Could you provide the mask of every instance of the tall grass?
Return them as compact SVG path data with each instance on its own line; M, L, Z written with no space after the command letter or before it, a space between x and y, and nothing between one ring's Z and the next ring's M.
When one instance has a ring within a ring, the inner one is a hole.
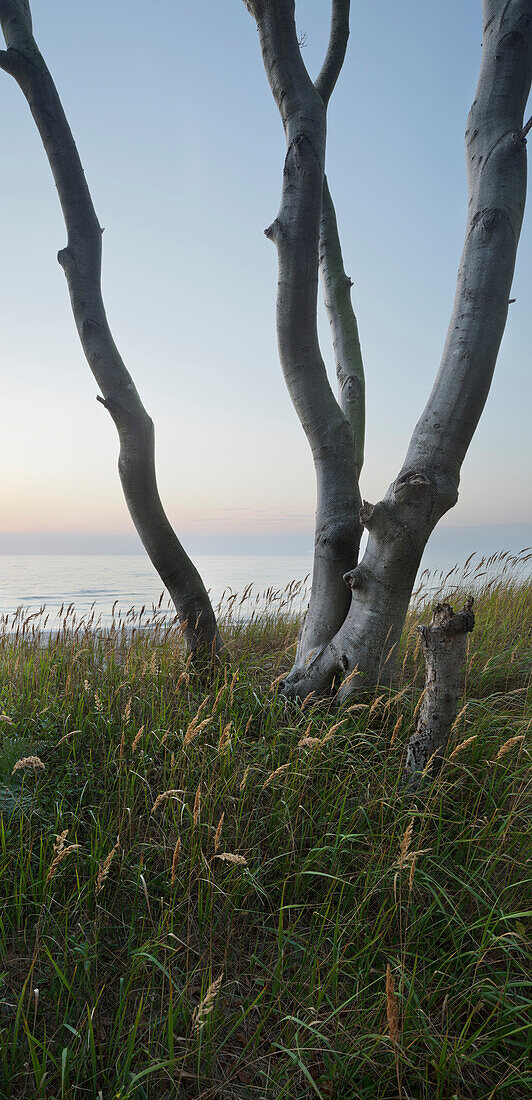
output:
M65 611L58 631L48 637L22 615L5 623L0 642L0 1096L12 1098L243 1098L393 1098L525 1100L531 1094L532 917L530 764L532 584L526 574L526 556L506 557L479 565L466 576L426 577L408 616L394 687L333 714L322 700L286 707L272 683L287 669L298 632L292 588L259 608L250 592L235 616L236 596L224 617L229 658L206 689L194 678L178 630L160 614L124 617L105 633ZM400 785L402 762L424 673L413 626L445 592L459 602L463 588L475 588L477 624L469 648L465 699L441 775L413 800Z

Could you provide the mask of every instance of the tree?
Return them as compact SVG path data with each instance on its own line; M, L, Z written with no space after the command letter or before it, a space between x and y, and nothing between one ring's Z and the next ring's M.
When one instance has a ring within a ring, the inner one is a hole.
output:
M532 4L527 0L483 0L483 62L466 132L469 193L468 219L453 311L439 371L425 410L415 429L402 468L383 499L374 506L365 502L357 510L358 480L354 456L361 424L342 413L330 390L318 346L316 320L318 238L321 218L321 267L330 293L330 271L337 271L337 286L342 287L342 269L337 237L331 232L332 204L326 189L321 216L327 105L343 62L348 36L349 0L333 1L330 43L323 68L314 86L302 62L290 0L246 0L258 26L265 68L285 129L287 148L280 213L268 233L280 253L277 321L280 356L291 394L313 449L318 483L318 506L312 595L295 662L284 684L284 692L301 696L326 691L337 674L346 676L337 696L340 702L363 680L366 685L389 677L419 563L429 535L442 515L456 503L461 465L486 400L505 323L525 199L527 126L523 129L523 115L530 88L532 56ZM355 340L345 338L346 306L331 293L328 307L337 331L335 343L339 376L358 379ZM362 561L349 569L349 557L357 562L360 537L357 518L370 535ZM342 582L352 590L348 603L342 593Z
M74 317L84 353L102 394L98 399L110 413L118 431L120 446L118 468L126 503L143 544L172 599L191 650L209 654L220 652L221 644L212 607L202 579L177 538L165 514L157 488L154 453L154 428L114 342L106 316L101 290L102 231L97 218L74 140L53 81L33 36L29 0L0 0L0 20L7 47L0 55L0 66L15 78L26 97L44 145L57 188L68 235L68 245L57 254L66 275Z
M368 686L391 677L394 657L423 549L439 518L456 503L461 466L487 396L506 319L526 190L526 136L532 124L522 125L532 72L532 0L483 0L483 48L479 81L466 132L469 197L468 219L454 305L440 367L430 398L414 431L402 468L383 499L373 506L360 500L359 476L363 458L364 382L357 327L343 265L335 213L325 175L326 117L328 105L344 61L349 32L349 0L333 0L330 39L324 65L314 85L305 69L295 27L294 0L245 0L256 21L266 73L283 122L287 145L280 212L266 233L278 250L277 330L280 358L289 392L312 448L317 480L316 534L311 598L293 666L282 687L288 697L327 692L336 680L343 679L337 697L340 703L361 684ZM67 278L75 318L84 351L120 437L119 472L130 512L152 561L169 590L192 648L217 652L221 644L205 588L170 527L160 502L155 481L153 427L113 342L106 318L100 291L101 234L77 151L51 77L34 41L28 0L0 0L0 19L8 48L0 54L0 67L15 77L27 98L50 161L67 226L69 244L58 254ZM322 276L335 351L340 398L332 393L318 342L316 316L319 270ZM359 562L360 537L365 527L370 537Z

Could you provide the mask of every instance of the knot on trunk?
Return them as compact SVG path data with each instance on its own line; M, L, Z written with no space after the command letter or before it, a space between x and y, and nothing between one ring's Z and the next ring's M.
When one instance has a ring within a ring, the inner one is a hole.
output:
M67 245L57 253L57 261L63 269L66 275L69 271L76 270L76 262L73 254Z
M493 233L495 229L502 225L507 225L513 231L508 214L502 209L495 207L490 208L485 208L477 212L473 217L471 221L471 230L478 227L482 230L489 234ZM515 145L515 133L511 139ZM501 140L498 145L501 146Z
M408 532L401 521L393 502L383 499L373 506L368 501L363 501L362 507L359 511L360 524L367 529L375 538L387 543L403 539L408 536Z
M290 143L285 157L284 174L288 174L290 170L290 166L292 161L298 173L301 168L302 158L304 155L305 145L314 152L310 138L303 132L299 132Z
M429 490L431 486L431 481L425 474L419 471L413 471L399 476L394 483L393 493L395 498L398 503L417 503L421 496Z
M301 130L291 139L288 145L283 168L283 192L286 202L287 188L295 187L299 189L307 180L313 190L319 185L319 197L321 201L323 166L323 155L317 150L309 133ZM309 125L312 126L312 120L308 119Z
M264 230L264 235L275 244L279 237L283 237L284 235L282 228L280 224L279 218L276 218L273 223Z
M353 590L358 589L362 589L364 586L366 578L363 570L360 566L356 566L354 569L347 572L343 575L343 579L346 585Z
M101 396L100 394L96 394L96 399L110 414L118 430L122 425L127 415L127 410L119 401L111 397L106 398ZM120 458L119 460L119 469L120 467Z
M357 402L362 403L364 396L363 387L360 378L353 374L346 375L337 370L338 380L340 384L342 401L349 403Z
M359 511L359 517L361 524L365 527L369 528L375 512L375 507L367 501L363 499L362 506Z

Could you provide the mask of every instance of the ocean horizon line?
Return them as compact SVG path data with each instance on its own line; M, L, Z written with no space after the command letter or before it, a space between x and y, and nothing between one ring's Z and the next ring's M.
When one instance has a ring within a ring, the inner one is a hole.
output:
M0 556L145 556L145 551L136 534L69 532L0 532ZM184 547L191 556L280 556L311 555L313 551L313 533L294 533L283 534L183 534L179 536ZM484 523L456 525L445 524L436 528L427 545L426 553L431 557L433 549L438 556L455 552L459 556L473 552L485 553L488 547L492 550L521 550L529 547L532 542L532 521L515 523Z

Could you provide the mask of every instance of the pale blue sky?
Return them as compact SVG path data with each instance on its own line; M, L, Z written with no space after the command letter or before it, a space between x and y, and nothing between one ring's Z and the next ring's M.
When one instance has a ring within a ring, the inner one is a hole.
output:
M313 526L314 480L310 453L282 382L274 326L276 254L262 232L277 213L284 149L281 124L265 78L254 24L241 0L151 0L148 11L138 0L32 1L36 37L54 76L80 151L104 234L104 295L115 338L156 425L158 467L163 500L180 536L220 537L307 536ZM329 108L328 173L341 231L346 269L352 276L367 378L368 423L363 495L370 500L380 497L396 474L436 372L450 312L465 222L466 202L463 132L478 73L480 50L480 1L451 0L440 6L421 0L383 0L378 4L352 2L352 31L346 64ZM11 78L0 72L2 175L0 283L4 388L0 532L91 533L120 537L132 530L116 474L116 436L79 347L62 272L54 257L66 238L50 172L24 98ZM463 468L460 503L444 521L449 525L531 524L530 468L532 212L529 208L521 240L509 321L488 405ZM326 47L330 4L324 0L298 0L298 26L307 37L303 57L314 76ZM332 362L326 322L322 314L323 350Z

